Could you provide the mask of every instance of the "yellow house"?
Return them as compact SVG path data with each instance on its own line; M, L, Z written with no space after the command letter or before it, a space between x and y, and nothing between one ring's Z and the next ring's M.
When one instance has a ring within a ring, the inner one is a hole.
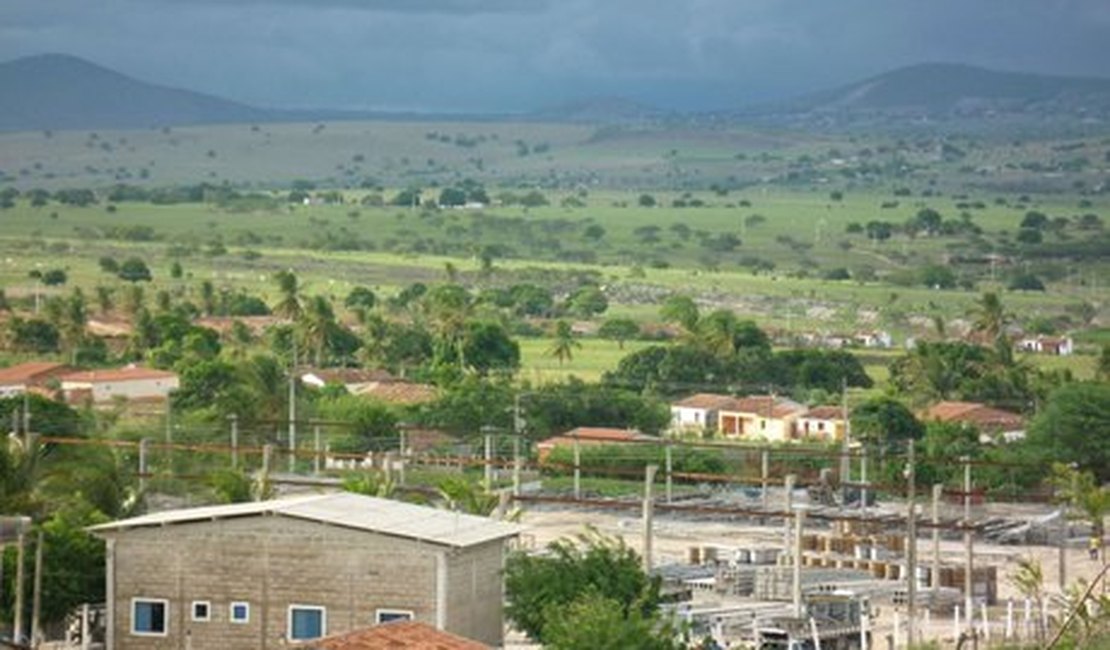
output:
M720 407L718 415L718 431L723 435L730 437L749 438L780 442L796 439L796 422L806 411L805 406L791 400L772 396L751 396L736 399L729 405Z
M846 431L846 424L842 407L836 406L819 406L810 409L797 420L797 437L826 441L833 441L838 442L843 441Z

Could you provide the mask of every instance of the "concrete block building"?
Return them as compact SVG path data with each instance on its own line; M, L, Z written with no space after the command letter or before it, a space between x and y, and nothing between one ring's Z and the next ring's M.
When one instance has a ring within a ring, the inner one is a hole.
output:
M519 535L520 527L486 518L347 493L336 493L260 502L185 509L136 517L90 528L107 543L108 649L147 649L234 650L278 648L394 620L412 620L493 646L501 645L503 630L503 587L501 573L507 542Z

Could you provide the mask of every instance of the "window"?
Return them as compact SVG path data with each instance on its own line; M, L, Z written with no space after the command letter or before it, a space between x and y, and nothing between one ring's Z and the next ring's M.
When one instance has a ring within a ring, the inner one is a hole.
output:
M193 621L200 622L205 622L210 621L211 615L211 607L209 601L193 601L191 607L191 617Z
M375 621L379 624L400 620L412 620L414 616L413 612L410 610L386 609L377 609Z
M167 636L167 617L168 601L163 599L150 599L134 598L132 602L132 627L131 631L133 635L150 636Z
M825 423L823 422L819 422L818 425L818 431L824 431L825 429Z
M232 623L248 623L250 619L250 605L246 602L239 601L230 603L229 614L229 618Z
M765 420L761 420L760 422L760 426L761 430L765 430L767 427L767 421Z
M326 635L326 611L324 607L303 605L291 605L289 609L288 630L288 641L317 639Z

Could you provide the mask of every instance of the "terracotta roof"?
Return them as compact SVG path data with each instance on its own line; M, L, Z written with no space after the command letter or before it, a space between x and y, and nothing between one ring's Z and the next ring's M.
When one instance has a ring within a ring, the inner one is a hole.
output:
M0 369L0 385L24 385L30 382L49 378L66 370L66 366L60 363L50 362L28 362L6 368Z
M730 396L708 393L698 393L681 400L671 405L675 407L699 409L712 409L727 408L736 403L736 399Z
M395 404L418 404L434 401L438 396L438 391L434 386L400 381L392 381L390 382L376 382L356 391L357 395Z
M294 647L306 650L488 650L490 646L439 630L424 623L412 621L395 621L380 625L331 636Z
M635 430L594 427L579 427L539 442L537 446L551 446L562 443L570 445L576 437L579 441L598 442L618 442L657 441L656 437L647 435Z
M1024 426L1024 417L1018 414L988 406L982 403L946 401L935 404L924 412L924 419L945 422L961 422L971 424L983 429L1019 428Z
M65 374L58 377L62 382L85 383L99 383L169 378L177 378L176 374L172 372L156 369L133 366L127 366L122 368L93 370L76 372Z
M770 416L774 418L781 418L793 415L802 415L806 410L804 406L791 400L768 396L750 396L735 399L731 405L721 409L735 413L748 413L760 416Z
M349 384L379 382L389 382L394 379L393 375L384 369L338 368L328 368L326 369L306 369L301 373L302 377L312 375L327 383Z
M829 420L839 420L843 419L843 409L839 406L817 406L808 410L802 417L810 419Z

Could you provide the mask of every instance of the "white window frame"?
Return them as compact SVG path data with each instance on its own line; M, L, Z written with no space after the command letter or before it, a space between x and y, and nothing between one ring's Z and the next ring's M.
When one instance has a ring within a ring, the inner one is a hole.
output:
M287 629L286 640L290 642L297 641L308 641L327 636L327 610L324 606L301 604L289 604L287 612ZM321 627L321 633L320 637L306 638L302 639L293 637L293 616L294 610L300 610L317 611L320 613Z
M211 602L207 600L196 600L191 602L190 607L190 619L195 622L210 622L212 617L212 609ZM198 605L203 605L207 614L203 617L198 617L197 614L196 609Z
M400 620L400 617L407 617L407 620L415 620L415 615L413 610L386 608L379 608L375 610L375 624L383 624L382 618L383 614L388 615L397 616L398 618L393 620Z
M155 637L164 637L168 636L169 622L170 617L169 602L167 599L140 597L134 597L131 599L130 622L130 632L132 636ZM159 604L163 606L163 628L161 632L149 631L140 631L136 629L137 616L136 615L136 607L139 603L150 604Z
M249 624L251 616L251 607L249 602L245 601L232 601L229 605L228 613L229 615L229 622L233 624ZM235 615L235 608L241 606L245 608L245 618L237 618Z

